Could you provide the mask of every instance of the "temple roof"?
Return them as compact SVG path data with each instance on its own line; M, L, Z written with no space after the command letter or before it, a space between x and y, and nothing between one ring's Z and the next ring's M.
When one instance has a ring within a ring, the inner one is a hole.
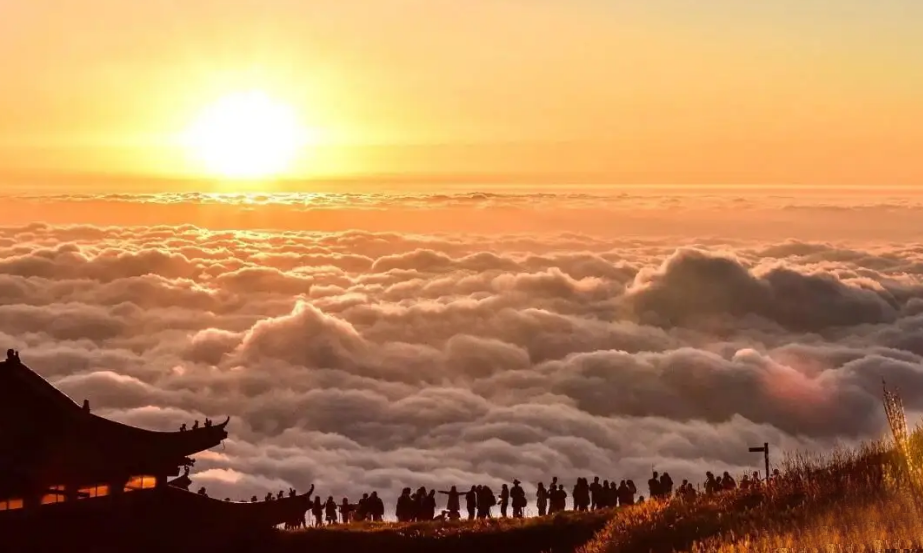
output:
M7 465L42 464L48 470L55 465L70 465L75 470L82 465L106 465L112 467L122 463L138 468L146 462L177 466L187 457L220 444L228 435L226 429L229 419L220 424L185 431L159 432L135 427L104 418L84 409L38 374L20 362L8 360L0 363L0 418L22 423L0 425L0 461L5 461Z

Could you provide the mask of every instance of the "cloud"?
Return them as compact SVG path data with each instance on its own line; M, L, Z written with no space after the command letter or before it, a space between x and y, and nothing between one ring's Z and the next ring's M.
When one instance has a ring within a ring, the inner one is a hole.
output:
M886 428L879 400L882 376L901 387L909 411L922 411L923 249L889 242L838 244L823 242L606 238L570 231L539 238L520 234L404 234L395 232L219 231L190 226L78 227L37 224L0 229L0 330L5 347L20 348L24 361L80 401L88 397L96 412L143 427L169 430L194 419L231 417L230 438L223 446L200 457L194 479L217 497L246 498L289 486L304 490L314 483L319 494L354 497L375 487L391 501L403 486L497 485L516 477L531 485L555 475L568 481L582 475L645 480L652 464L678 478L700 479L705 470L758 468L761 461L746 449L766 441L781 449L822 448L881 435Z

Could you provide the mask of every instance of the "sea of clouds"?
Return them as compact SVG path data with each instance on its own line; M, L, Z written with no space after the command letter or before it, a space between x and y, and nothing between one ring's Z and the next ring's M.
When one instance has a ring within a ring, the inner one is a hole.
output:
M228 441L199 456L192 479L214 496L241 499L291 487L341 499L376 489L392 504L401 487L498 486L519 477L530 494L537 482L556 476L569 484L578 476L646 481L652 468L700 482L706 470L755 470L763 460L747 448L769 442L775 451L821 450L883 435L886 427L880 400L882 377L901 388L909 412L923 411L923 244L904 238L841 243L800 239L779 226L763 237L738 238L731 223L706 236L647 232L634 236L585 232L574 216L542 233L485 231L473 222L510 216L493 198L454 198L452 216L468 218L470 231L419 233L362 230L362 208L340 207L355 230L311 231L311 211L281 202L271 208L303 217L303 229L257 230L213 229L214 214L187 224L108 225L113 213L83 213L85 224L24 223L0 228L0 346L20 349L23 361L80 402L86 397L98 414L150 429L175 429L194 420L231 418ZM804 225L833 211L847 224L864 210L899 210L912 222L916 205L851 207L781 203L772 208L780 214L798 213ZM593 210L596 226L608 216L604 203L547 196L531 200L548 208ZM34 209L74 214L79 198L31 199ZM713 219L741 204L732 198L714 208ZM202 198L174 202L191 214ZM139 201L109 197L110 210ZM650 215L668 222L671 215L662 207Z

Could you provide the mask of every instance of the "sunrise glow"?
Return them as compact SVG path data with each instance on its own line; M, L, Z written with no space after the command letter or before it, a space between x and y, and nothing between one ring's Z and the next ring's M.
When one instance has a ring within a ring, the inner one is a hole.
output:
M210 175L231 179L256 179L276 177L284 173L310 141L309 133L299 123L297 114L288 106L261 92L243 92L226 96L204 109L185 134L183 142L190 152Z

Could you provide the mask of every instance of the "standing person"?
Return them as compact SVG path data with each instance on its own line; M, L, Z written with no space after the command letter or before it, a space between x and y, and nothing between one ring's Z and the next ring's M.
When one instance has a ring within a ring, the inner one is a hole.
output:
M311 511L314 518L314 526L317 527L323 526L323 521L324 507L319 496L315 496L313 504L311 507Z
M339 507L340 515L341 520L343 524L349 524L351 520L351 516L355 507L349 503L348 499L344 497Z
M372 520L377 522L381 522L383 518L384 512L384 506L383 502L379 496L378 497L377 491L373 491L370 496L369 500L371 507Z
M478 486L472 486L469 492L465 494L467 513L468 511L468 520L474 520L478 502Z
M502 518L507 518L507 511L509 504L510 496L510 492L508 488L507 484L503 484L501 488L499 500L500 512Z
M411 521L414 513L414 501L411 495L411 491L409 487L404 487L396 503L395 515L399 522L407 522Z
M674 483L668 472L664 472L660 478L660 487L661 497L669 499L672 495Z
M424 504L423 516L422 519L430 521L435 518L436 504L436 500L435 496L436 490L432 489L425 497L423 502Z
M549 493L545 488L542 482L539 482L537 488L536 496L536 500L538 512L538 516L545 516L547 512L548 503L549 497Z
M510 494L513 511L513 518L523 518L525 508L527 503L525 493L522 487L520 486L521 482L515 478L513 481L513 487L510 491Z
M329 496L324 506L325 510L325 516L327 525L332 525L337 524L338 517L337 510L338 512L338 507L334 500L332 496Z
M452 486L449 491L439 491L439 493L448 495L446 510L448 511L450 520L456 520L461 517L459 513L460 509L460 498L462 494L456 490L456 486Z
M477 518L492 518L491 509L497 502L497 500L491 489L486 484L479 487L477 495Z
M550 507L549 514L551 514L566 510L566 500L568 496L562 483L558 485L553 485L549 493L550 497Z
M654 471L652 478L648 480L649 490L649 499L654 500L661 496L661 485L660 480L656 471Z
M600 483L600 479L597 475L590 487L591 509L595 510L605 506L605 501L603 498L603 487ZM608 488L608 481L605 481L606 489Z

